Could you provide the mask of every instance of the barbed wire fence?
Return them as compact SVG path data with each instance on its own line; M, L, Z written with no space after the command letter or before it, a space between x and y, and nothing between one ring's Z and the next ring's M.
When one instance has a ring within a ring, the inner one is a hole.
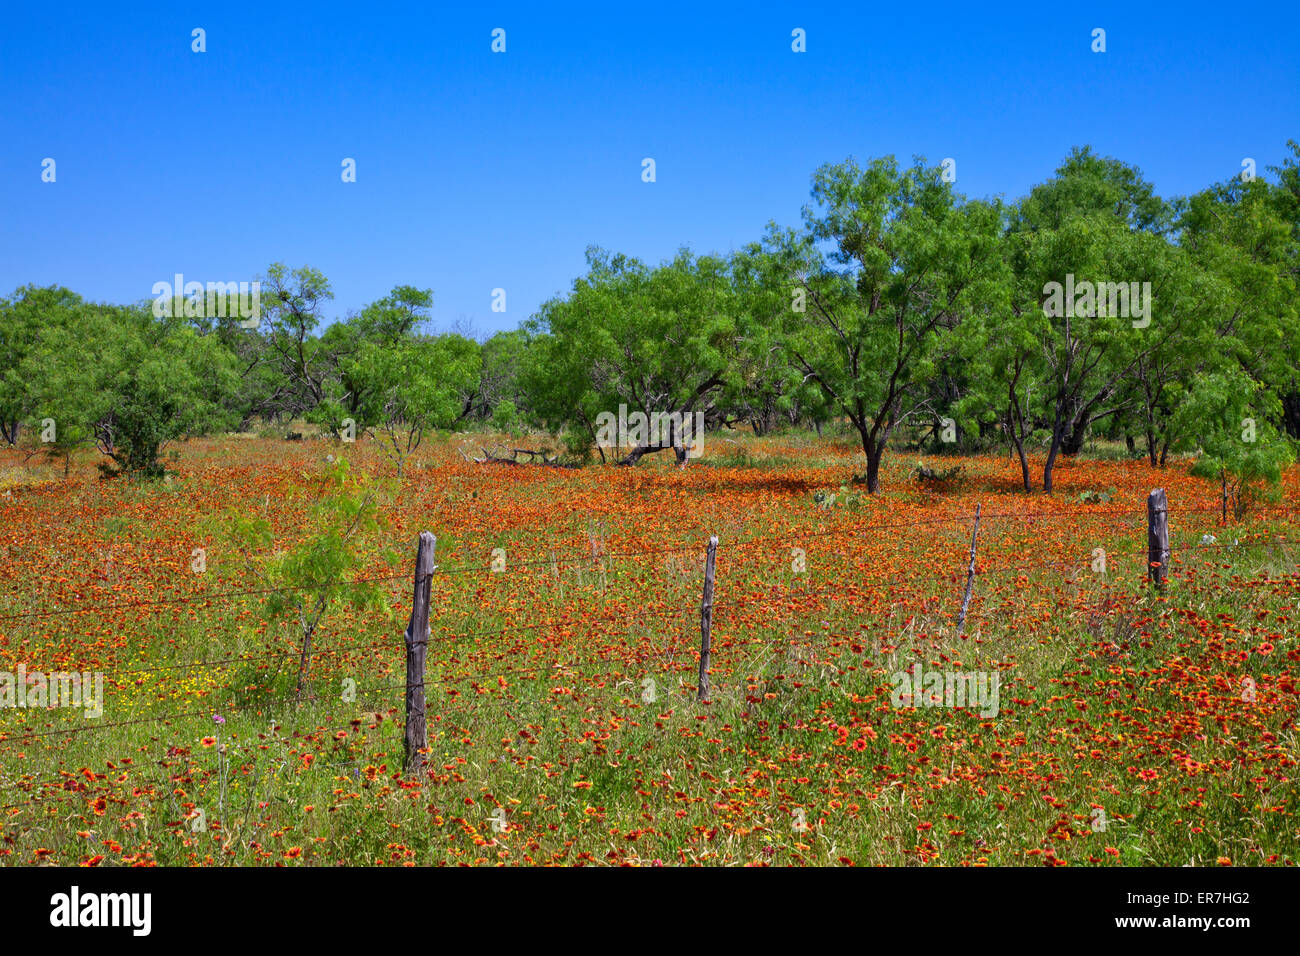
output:
M1162 591L1170 575L1187 568L1186 555L1264 546L1281 549L1287 564L1292 564L1286 545L1300 545L1300 538L1271 537L1220 543L1210 530L1189 532L1176 548L1169 540L1168 509L1162 490L1156 489L1147 508L1147 549L1105 552L1101 547L1058 559L997 567L978 560L976 534L980 521L1032 522L1072 517L1103 518L1114 516L1137 518L1130 509L1090 507L1052 511L995 511L966 516L952 515L814 531L800 531L705 546L701 543L605 552L560 559L554 556L511 563L510 573L558 573L559 567L606 567L607 561L673 555L702 556L716 549L723 557L755 548L795 548L808 541L841 538L872 539L881 532L936 526L973 525L968 568L954 566L945 583L966 582L967 592L960 600L954 592L952 617L959 618L958 632L979 581L990 577L1060 571L1076 573L1086 567L1105 578L1116 558L1142 567L1150 590ZM406 701L404 720L404 773L418 773L427 750L425 689L432 687L486 680L510 673L517 679L539 676L501 670L430 679L425 672L425 652L433 637L429 588L435 577L502 572L500 562L439 568L423 532L415 572L388 571L340 580L273 587L230 589L146 600L86 604L0 615L0 622L27 622L111 611L197 605L209 607L275 594L407 581L413 584L412 615L405 636L407 671L405 681L355 688L355 698L403 691ZM698 612L701 622L696 698L709 701L711 640L715 614L751 606L753 598L713 601L712 562L703 563L704 592L699 605L655 613L660 620L684 619ZM9 745L92 734L140 725L168 725L181 720L213 717L212 705L196 709L17 734L0 733L0 752ZM921 591L897 586L916 582L919 573L914 569L858 582L833 581L820 588L788 587L780 594L765 595L775 604L782 598L806 600L858 591L915 601ZM170 672L221 669L298 657L301 650L233 655L218 659L164 664L114 671L115 679ZM605 624L627 623L627 612L605 617L582 616L572 622L542 621L447 634L462 639L485 638L569 625L595 630ZM336 700L336 696L315 693L218 707L224 715ZM311 662L337 655L398 649L402 644L387 638L372 642L312 649ZM1137 596L1131 592L1081 606L1081 610L1115 612ZM26 801L0 805L0 811L13 810L52 799L44 795ZM1177 510L1176 515L1219 514L1218 506ZM772 641L731 641L722 648L731 651ZM0 792L28 792L26 782L0 787ZM616 636L642 632L636 625L607 633ZM59 795L78 792L64 780L59 783ZM674 661L682 634L673 632ZM933 591L935 581L920 590ZM1076 576L1061 580L1074 585Z

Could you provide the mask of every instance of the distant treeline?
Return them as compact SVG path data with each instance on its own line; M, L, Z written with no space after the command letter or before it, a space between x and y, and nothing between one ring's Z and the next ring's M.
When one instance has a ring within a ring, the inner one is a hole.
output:
M477 341L463 334L430 332L433 290L398 285L388 296L323 328L332 289L319 270L273 264L262 278L255 315L202 294L125 306L88 303L66 288L25 286L0 303L0 438L10 443L42 441L62 454L93 443L107 456L106 471L160 475L159 448L180 436L250 428L255 422L306 419L338 434L370 430L402 462L426 431L479 422L549 431L577 459L599 453L597 421L620 410L766 433L780 426L847 422L862 445L869 491L879 490L881 461L892 434L922 425L936 445L967 452L1003 443L1019 456L1025 490L1050 489L1058 458L1079 453L1089 435L1121 440L1159 468L1171 454L1198 453L1198 467L1226 483L1276 477L1300 433L1300 145L1292 141L1283 164L1256 176L1251 168L1189 197L1161 199L1133 165L1075 148L1051 178L1017 201L967 200L954 189L949 168L884 159L827 165L817 170L799 229L770 224L762 238L727 256L681 253L656 266L592 247L587 273L516 330ZM685 460L682 436L672 429L626 450L629 460L669 447ZM1031 471L1027 452L1046 452L1041 474Z

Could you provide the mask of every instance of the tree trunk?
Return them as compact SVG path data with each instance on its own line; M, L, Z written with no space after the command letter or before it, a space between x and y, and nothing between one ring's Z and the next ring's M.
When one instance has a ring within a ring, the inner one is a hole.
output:
M1017 369L1017 376L1009 384L1008 392L1009 402L1005 430L1018 457L1022 472L1022 482L1026 493L1033 493L1027 457L1024 450L1025 429L1025 413L1021 408L1016 391L1016 383L1020 374Z
M870 431L858 425L863 450L867 460L867 489L869 494L876 494L880 491L879 471L886 443L883 437L878 440L873 437Z
M1067 457L1074 457L1081 453L1087 436L1088 426L1085 416L1080 416L1080 419L1061 443L1061 452Z
M304 638L297 681L296 693L297 701L301 702L305 688L308 662L311 651L314 625L304 629Z
M881 460L883 453L883 446L877 449L874 453L868 453L867 470L867 484L868 492L872 494L879 493L880 489L879 472Z
M676 419L669 419L669 443L642 444L635 448L623 459L616 464L623 466L631 466L636 464L643 455L653 453L671 448L675 453L677 463L680 467L685 468L688 460L688 453L681 440L681 435L677 427ZM693 439L699 438L693 435Z
M616 463L620 466L631 466L636 464L643 455L660 451L666 446L659 445L640 445L629 452L624 458Z
M630 451L628 455L615 464L622 466L631 466L636 464L642 456L669 449L674 450L678 466L685 467L688 460L687 450L680 442L674 445L659 444L655 445L641 445Z
M1026 493L1032 493L1032 488L1030 471L1022 440L1013 431L1012 436L1012 441L1019 458L1020 465L1022 473L1022 482Z
M1300 439L1300 391L1293 391L1282 396L1283 422L1286 432L1293 438Z
M1053 475L1055 463L1061 449L1063 424L1058 418L1053 430L1052 441L1044 468L1044 491L1050 495L1053 491Z

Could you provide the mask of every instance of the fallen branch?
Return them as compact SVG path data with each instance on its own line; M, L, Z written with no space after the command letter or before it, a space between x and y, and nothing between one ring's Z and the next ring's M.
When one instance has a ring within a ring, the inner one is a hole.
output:
M508 458L502 453L494 453L485 448L481 448L484 457L471 459L474 463L483 464L498 464L510 466L536 465L541 467L564 468L578 468L582 466L578 463L561 461L557 455L550 455L543 451L524 449L510 449L510 454ZM521 454L530 456L526 462L517 459Z

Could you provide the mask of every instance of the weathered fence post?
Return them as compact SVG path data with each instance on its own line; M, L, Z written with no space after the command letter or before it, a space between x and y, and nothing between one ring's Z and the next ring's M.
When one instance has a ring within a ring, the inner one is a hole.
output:
M1166 493L1163 488L1157 488L1150 493L1147 504L1148 528L1148 572L1150 581L1158 588L1162 588L1166 579L1171 553L1169 545L1168 524L1168 509Z
M435 567L436 537L428 531L420 532L416 561L412 612L405 635L407 680L405 700L406 720L404 744L404 768L406 772L418 771L423 765L422 749L427 748L427 734L425 700L425 666L428 640L430 635L429 617L430 611L431 578Z
M969 559L968 574L964 596L960 612L957 630L957 638L961 637L963 631L969 605L972 595L975 570L975 560L976 556L978 527L981 513L981 504L977 503L977 508L972 533Z
M701 647L698 682L698 699L707 703L710 691L708 672L710 664L712 617L716 554L718 539L716 535L710 537L706 552L705 571L701 612Z

